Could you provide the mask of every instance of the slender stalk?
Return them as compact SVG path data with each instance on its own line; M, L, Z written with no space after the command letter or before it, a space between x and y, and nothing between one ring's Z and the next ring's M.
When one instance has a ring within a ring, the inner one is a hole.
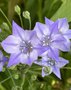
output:
M23 78L20 88L20 90L23 90L23 87L25 80L26 73L29 71L30 67L28 68L27 68L22 77Z
M29 18L29 28L31 31L31 18Z
M17 88L14 80L12 76L10 71L9 70L8 68L7 70L11 78L12 82L15 88L16 86L16 89L14 90L17 90Z
M25 81L25 75L24 73L23 78L21 85L20 90L23 90L23 86Z
M62 67L64 68L60 68L63 69L71 69L71 67Z
M21 16L19 15L20 20L22 28L23 28L23 24Z
M5 82L11 78L12 77L9 77L4 80L0 82L0 84L4 83Z
M9 20L5 14L0 7L0 11L3 15L7 21L10 27L11 27L11 24Z

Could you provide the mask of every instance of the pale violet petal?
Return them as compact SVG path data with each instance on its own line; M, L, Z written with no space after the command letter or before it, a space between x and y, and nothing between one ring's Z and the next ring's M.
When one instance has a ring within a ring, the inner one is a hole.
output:
M60 68L59 68L55 66L53 68L53 72L57 77L61 79Z
M49 19L45 17L45 24L50 27L54 22Z
M56 63L56 67L62 68L64 66L69 63L69 61L61 57L59 57L59 59Z
M69 28L68 22L66 18L62 18L57 20L59 22L58 25L59 30L61 33L65 33Z
M4 50L8 53L15 53L19 51L19 50L18 46L20 41L19 40L18 38L12 35L8 36L5 40L3 40L1 44Z
M48 27L44 24L37 22L35 27L34 30L36 31L37 35L39 38L40 39L42 39L43 35L49 35L50 33L49 27Z
M16 65L20 63L20 57L21 53L17 53L15 54L11 54L8 64L8 67L10 67L14 65Z
M71 39L71 30L69 30L65 32L64 35L65 36L69 39Z
M13 35L17 36L21 38L23 41L24 35L23 36L24 33L24 29L22 28L13 21L12 23L12 27Z

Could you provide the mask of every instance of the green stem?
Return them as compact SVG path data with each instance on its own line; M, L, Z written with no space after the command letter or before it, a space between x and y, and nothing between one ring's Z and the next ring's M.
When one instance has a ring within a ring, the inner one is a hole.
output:
M25 81L25 76L28 71L29 71L30 67L28 68L27 68L22 77L23 78L20 88L20 90L23 90L23 86Z
M16 85L14 80L12 76L10 71L9 70L8 68L7 70L11 78L12 82L14 86L15 88L16 86ZM15 89L17 90L17 88Z
M71 69L71 67L62 67L64 68L60 68L63 69Z
M31 30L31 18L29 18L29 30Z
M0 84L4 83L5 82L11 78L12 77L9 77L4 80L0 82Z
M20 20L22 28L23 28L23 24L21 16L19 15Z
M20 90L23 90L23 86L25 81L25 73L22 78L23 78L23 80L21 84Z
M37 11L39 21L42 22L43 22L42 17L42 0L38 0L38 13Z
M7 21L10 27L11 27L11 24L9 20L5 14L0 7L0 11L3 15Z

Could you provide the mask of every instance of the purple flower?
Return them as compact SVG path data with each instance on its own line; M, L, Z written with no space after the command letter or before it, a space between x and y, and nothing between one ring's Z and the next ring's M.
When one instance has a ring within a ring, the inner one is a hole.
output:
M7 58L4 56L3 55L2 51L0 51L0 72L1 72L5 63L7 62L8 58Z
M37 36L40 42L39 47L42 47L41 52L44 51L45 52L46 51L47 52L49 56L53 56L55 60L58 60L58 57L56 51L55 53L55 49L63 50L61 49L68 51L68 47L67 49L65 42L66 44L66 40L63 35L60 34L58 28L58 22L57 20L54 24L52 21L48 21L48 25L46 24L44 24L37 22L35 27L34 30L35 31L36 31Z
M70 40L68 39L71 39L71 30L69 30L69 26L68 22L66 18L63 18L56 20L56 22L54 22L50 20L47 18L45 18L45 23L48 27L53 26L51 25L57 22L58 23L58 33L62 35L66 40L65 44L64 42L62 46L61 44L57 46L57 45L54 46L58 47L60 50L65 51L69 51L70 49Z
M27 31L29 30L24 30L13 21L13 25L12 26L13 30L13 34L7 37L1 44L3 48L6 52L11 54L10 59L8 65L9 68L11 65L15 65L21 63L31 65L34 61L35 60L37 59L38 55L37 44L38 46L38 40L36 36L35 31L29 31L31 30Z
M60 67L61 68L67 64L69 63L69 61L64 59L65 58L59 57L59 60L57 61L52 58L51 58L46 55L47 56L42 57L42 59L40 60L35 61L35 64L37 64L41 66L42 66L42 77L46 76L52 73L53 72L57 77L61 79L60 71Z

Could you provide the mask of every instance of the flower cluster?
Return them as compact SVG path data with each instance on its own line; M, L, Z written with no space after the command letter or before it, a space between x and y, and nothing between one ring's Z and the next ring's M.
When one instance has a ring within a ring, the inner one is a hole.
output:
M71 30L69 30L69 26L67 20L65 18L59 19L54 22L46 18L45 19L45 24L43 24L39 22L37 22L33 30L25 30L18 25L13 21L12 26L12 35L10 35L4 40L3 40L1 44L3 48L7 53L11 54L10 57L8 64L8 68L9 67L13 65L16 65L20 63L25 64L32 65L32 63L38 64L38 65L42 66L42 75L43 77L47 75L48 75L53 72L58 78L61 78L60 73L60 68L61 68L70 62L67 61L69 60L66 60L59 55L60 51L67 52L70 50L70 40L68 39L71 39ZM40 60L38 58L39 56L42 57Z

